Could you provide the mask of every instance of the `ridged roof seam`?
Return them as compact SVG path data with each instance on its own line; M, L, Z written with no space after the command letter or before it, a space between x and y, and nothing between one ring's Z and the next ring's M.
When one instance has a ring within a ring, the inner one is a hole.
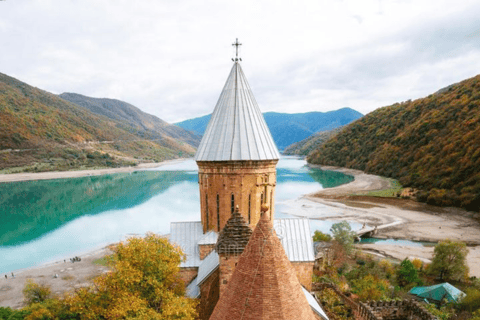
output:
M257 133L261 131L262 127L260 122L258 118L258 116L262 116L260 111L259 108L257 108L255 99L252 92L249 96L250 104L252 105L254 109L254 113L253 113L255 116L255 112L256 110L256 115L257 117L254 116L254 120L255 127L256 125L256 130L254 130L254 133ZM263 144L262 137L259 133L257 140L256 138L255 141L257 146L258 156L260 159L264 158L268 158L267 157L265 150L265 146ZM244 86L246 91L251 92L251 90L246 79L245 75L243 74L243 70L241 70L242 75L245 82ZM259 148L258 143L260 143L262 148ZM263 154L259 151L264 150Z
M221 102L224 95L223 93L228 89L228 85L229 83L228 79L231 77L231 73L234 71L232 67L232 69L230 72L226 82L222 90L222 92L219 98L212 114L213 116L208 125L206 130L204 134L207 138L207 139L204 144L203 144L199 147L202 147L201 153L198 158L203 157L205 152L207 151L207 146L210 144L213 137L213 132L216 127L217 122L218 124L218 119L220 118L218 112L222 105Z
M247 112L250 118L250 112L249 108L244 108L243 112L244 118L245 136L245 137L247 141L247 147L249 158L252 158L252 155L250 143L248 134L249 132L248 127L247 129L248 123L251 123L251 121L247 121L246 116ZM244 101L247 101L248 99L245 90L242 90L242 96Z

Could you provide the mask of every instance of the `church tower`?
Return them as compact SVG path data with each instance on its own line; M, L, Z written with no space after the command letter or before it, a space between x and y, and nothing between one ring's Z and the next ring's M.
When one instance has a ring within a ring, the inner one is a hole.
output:
M240 65L238 54L238 48L240 44L237 39L235 44L237 53L233 66L217 103L196 154L195 159L199 168L199 181L202 225L204 234L210 230L220 232L237 207L245 220L252 228L256 225L260 218L261 204L267 204L271 211L269 215L273 220L273 214L276 180L276 167L279 157L279 153L264 119Z

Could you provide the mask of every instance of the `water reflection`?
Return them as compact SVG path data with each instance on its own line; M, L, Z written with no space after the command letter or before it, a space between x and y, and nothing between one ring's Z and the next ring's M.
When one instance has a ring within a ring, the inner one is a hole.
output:
M199 210L199 195L197 179L197 167L193 159L182 162L169 164L152 170L81 178L34 181L0 184L0 213L3 220L0 226L0 273L36 265L56 259L66 259L76 253L93 249L122 239L129 234L144 234L149 231L164 234L169 233L170 221L198 221L200 217ZM343 175L334 173L335 179L327 172L306 168L304 160L290 157L279 161L277 174L276 207L277 217L286 217L281 214L281 202L321 189L321 185L335 186L350 180ZM325 225L320 220L314 224ZM312 230L319 229L313 224Z

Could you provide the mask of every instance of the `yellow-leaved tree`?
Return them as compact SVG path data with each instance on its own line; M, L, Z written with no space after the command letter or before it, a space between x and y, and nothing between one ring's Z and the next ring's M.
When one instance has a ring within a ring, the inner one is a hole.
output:
M183 282L179 277L179 264L185 257L181 250L170 243L167 239L154 234L147 234L146 238L130 238L124 243L119 243L113 247L114 254L108 260L112 271L96 278L93 286L79 289L64 298L64 303L68 310L80 319L179 319L192 320L196 318L196 301L185 297L185 287Z

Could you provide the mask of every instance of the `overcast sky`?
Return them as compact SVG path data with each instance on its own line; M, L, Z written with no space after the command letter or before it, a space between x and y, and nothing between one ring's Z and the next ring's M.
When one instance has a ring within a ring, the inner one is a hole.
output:
M289 112L327 111L349 106L365 114L377 108L410 99L423 97L441 88L480 73L480 0L459 0L455 1L429 0L396 1L374 0L280 1L242 0L207 1L191 0L6 0L0 2L0 71L27 83L53 93L72 92L94 97L116 98L130 103L169 122L175 122L204 115L212 112L231 67L235 49L231 45L237 36L242 44L241 50L242 66L262 111Z

